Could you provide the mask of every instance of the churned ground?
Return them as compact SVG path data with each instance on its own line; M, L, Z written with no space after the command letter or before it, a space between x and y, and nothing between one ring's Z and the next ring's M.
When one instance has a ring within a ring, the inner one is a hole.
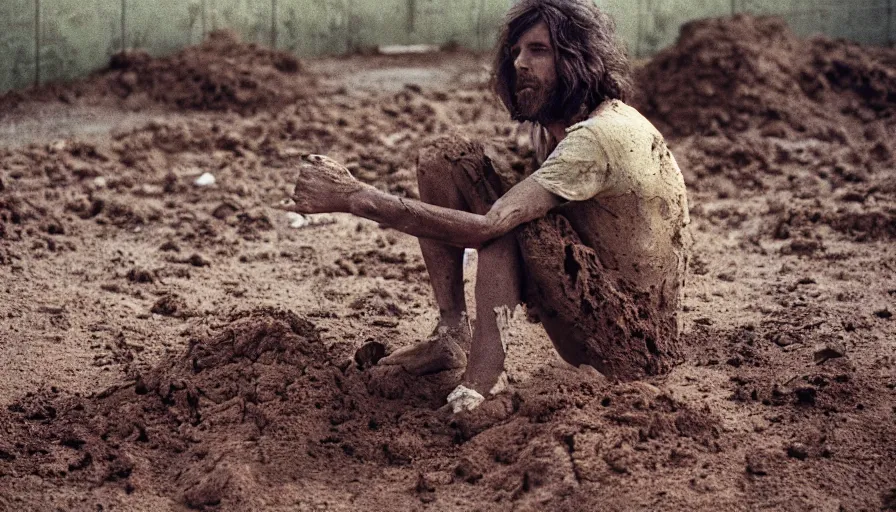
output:
M303 62L221 36L166 60L129 53L84 82L0 97L0 489L2 510L510 510L896 510L896 325L896 52L827 40L800 40L776 19L743 17L688 24L679 43L638 68L636 106L665 134L688 182L694 240L684 302L686 360L668 375L626 385L607 381L593 371L568 369L554 354L546 336L519 311L509 328L509 391L471 413L453 416L439 409L460 375L450 372L417 379L374 364L381 353L422 340L434 327L437 313L415 239L342 214L305 224L267 207L289 194L298 156L323 152L345 163L359 179L396 194L415 197L415 153L425 139L452 129L502 142L512 166L532 151L487 89L488 59L461 53L411 57L360 57ZM207 172L215 178L212 185L195 184Z

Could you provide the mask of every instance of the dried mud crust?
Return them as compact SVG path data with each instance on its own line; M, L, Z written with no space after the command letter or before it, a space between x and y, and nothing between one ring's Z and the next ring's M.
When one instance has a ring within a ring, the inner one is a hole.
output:
M634 291L635 287L622 282L614 282L594 251L582 243L566 218L558 214L550 214L546 218L534 221L521 228L517 235L527 274L527 295L552 337L560 341L555 344L562 355L573 363L590 365L612 378L632 380L668 372L682 355L675 311L661 311L649 305L654 302Z
M588 484L668 459L668 439L697 450L717 450L718 420L706 412L690 410L646 383L616 386L579 372L558 369L483 407L483 411L459 416L436 410L453 384L442 377L412 378L393 368L359 369L353 361L331 360L312 323L286 311L258 310L233 316L212 334L192 340L186 353L163 362L135 380L85 398L49 393L30 396L12 403L0 416L3 433L1 478L8 481L32 474L69 486L117 485L130 494L144 484L191 508L255 509L272 488L292 482L346 484L348 466L362 476L378 466L403 468L420 473L418 485L408 493L405 502L431 501L437 489L474 490L492 500L537 501L553 493L577 494ZM604 426L584 429L576 419L584 417Z

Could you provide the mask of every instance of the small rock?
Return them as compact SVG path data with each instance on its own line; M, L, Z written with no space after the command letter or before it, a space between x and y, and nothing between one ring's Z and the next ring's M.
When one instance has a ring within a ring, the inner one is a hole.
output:
M795 344L801 342L792 333L786 332L782 332L780 333L776 333L772 335L772 341L777 345L781 347L787 347Z
M308 218L303 215L293 212L288 212L287 217L290 223L290 228L295 229L300 229L309 225Z
M417 483L415 487L415 491L419 494L423 495L435 493L435 487L434 482L431 481L426 474L420 473L418 477ZM425 502L432 501L431 499L429 500L424 500Z
M808 458L808 448L804 444L800 443L793 443L788 446L786 450L788 457L793 458L799 460L804 460Z
M166 295L158 300L151 308L151 313L166 316L175 316L182 315L183 311L185 308L185 304L182 299L181 299L175 295Z
M761 451L746 454L746 469L747 473L757 476L765 476L769 475L771 471L770 458L769 454Z
M604 456L604 460L612 471L621 474L629 473L631 467L634 461L633 449L626 445L622 447L612 449Z
M893 315L892 314L887 308L883 309L875 312L874 315L879 318L884 319L891 319Z
M836 341L831 341L816 347L814 354L814 359L816 364L822 364L829 360L844 357L846 353L846 349L842 342Z
M161 186L150 184L143 184L134 192L138 195L146 197L161 197L164 193L164 188Z
M168 241L163 244L159 247L159 250L165 252L180 252L180 247L176 243L172 241Z
M185 262L195 267L207 267L212 264L205 258L198 254L194 254L188 258Z
M221 220L228 218L238 212L242 209L239 205L231 202L225 202L216 207L211 216Z
M98 176L93 179L92 183L93 187L99 189L107 187L108 183L106 178L102 176Z
M206 172L196 179L194 183L197 186L204 187L211 186L216 184L216 179L214 175L210 173Z
M137 283L154 283L154 277L152 273L147 270L140 268L133 268L128 271L127 278L131 281Z
M813 387L808 386L802 387L793 390L799 404L808 405L815 405L817 394L817 390Z
M469 458L463 458L456 467L454 473L456 477L470 484L474 484L483 478L483 474L474 464Z
M364 370L376 365L386 354L386 346L382 343L375 341L370 341L357 350L354 357L359 369Z
M724 273L719 273L717 276L718 279L724 282L735 282L736 280L736 276L732 273L722 272Z

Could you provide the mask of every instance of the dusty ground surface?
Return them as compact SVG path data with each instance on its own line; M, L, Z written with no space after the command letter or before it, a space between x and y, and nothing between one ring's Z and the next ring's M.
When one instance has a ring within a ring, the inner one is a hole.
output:
M285 215L264 207L288 194L297 155L322 152L346 162L358 178L394 193L415 196L414 151L425 138L452 129L505 142L510 160L529 152L482 83L487 74L486 59L462 54L408 58L338 59L287 66L276 55L258 59L258 49L192 50L172 61L184 74L156 62L129 63L170 81L150 84L121 67L72 86L4 98L0 119L0 406L0 510L383 510L410 509L455 510L895 510L896 504L896 211L894 52L825 41L800 41L774 20L745 18L687 26L681 42L640 69L638 107L664 131L688 181L695 242L684 303L687 360L667 376L622 385L560 364L540 328L519 318L511 323L510 390L472 413L452 416L439 409L459 375L443 374L416 379L375 366L379 342L391 351L424 338L436 323L435 307L415 239L341 214L298 230ZM288 84L284 90L255 85L279 72ZM217 177L214 186L198 187L193 181L206 171Z

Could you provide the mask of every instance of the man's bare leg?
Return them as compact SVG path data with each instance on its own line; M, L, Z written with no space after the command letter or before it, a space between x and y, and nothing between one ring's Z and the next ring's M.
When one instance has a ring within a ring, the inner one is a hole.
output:
M520 303L521 293L521 262L515 234L511 234L498 239L479 251L476 288L476 319L468 366L464 378L464 384L485 396L493 387L504 370L505 350L497 320L496 310L507 306L511 311Z
M470 349L469 365L464 376L465 385L484 395L491 390L503 371L505 355L495 309L504 306L513 309L521 300L521 260L515 236L511 234L494 241L479 251L476 292L476 324ZM499 195L501 184L481 146L458 137L449 136L439 139L421 151L418 162L418 181L421 199L431 204L482 214L486 214ZM420 244L440 311L439 326L454 331L399 351L382 361L386 364L401 364L406 368L425 368L431 372L441 366L447 369L456 367L455 344L458 330L465 331L467 327L463 321L466 310L463 283L463 249L421 238Z
M466 304L463 283L463 259L464 249L421 238L419 242L436 300L439 307L439 327L460 328L462 318L466 312ZM423 149L418 160L418 184L421 200L428 203L458 210L471 211L465 199L455 182L451 163L443 158L437 146Z
M419 239L421 249L439 309L439 322L432 336L426 341L397 351L379 363L387 365L400 365L412 374L421 375L466 366L466 357L462 349L470 349L470 334L466 319L466 304L463 282L463 259L464 249L425 239ZM418 185L422 201L444 207L484 214L497 197L491 185L477 187L477 183L483 181L485 159L479 147L459 138L450 136L439 139L421 150L418 161Z

